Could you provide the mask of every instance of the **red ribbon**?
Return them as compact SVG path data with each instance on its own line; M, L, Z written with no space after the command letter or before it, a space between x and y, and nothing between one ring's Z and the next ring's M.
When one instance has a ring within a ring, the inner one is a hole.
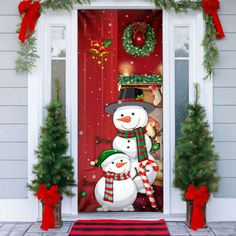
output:
M219 0L202 0L202 7L205 13L211 15L213 20L214 26L216 30L216 36L217 38L221 38L225 37L224 33L219 17L217 13L217 10L220 9L220 4Z
M24 43L26 39L30 37L30 36L34 31L36 24L37 21L40 16L40 10L41 6L39 2L40 1L34 1L32 4L32 0L23 0L23 1L19 3L18 8L20 15L22 15L24 14L21 25L19 35L18 37L21 42Z
M55 224L54 207L57 204L61 197L61 195L58 191L58 187L57 185L51 186L50 190L49 188L48 190L44 184L41 184L39 187L38 191L36 194L36 195L38 199L43 201L44 206L43 211L43 216L41 228L44 230L48 230L50 228L55 228Z
M205 226L204 219L203 206L207 203L210 196L207 189L207 186L204 185L202 186L198 189L196 189L194 185L193 186L192 184L188 186L188 190L186 194L186 199L188 200L192 200L193 202L193 208L191 220L191 227L193 230L197 230L198 228L202 228Z

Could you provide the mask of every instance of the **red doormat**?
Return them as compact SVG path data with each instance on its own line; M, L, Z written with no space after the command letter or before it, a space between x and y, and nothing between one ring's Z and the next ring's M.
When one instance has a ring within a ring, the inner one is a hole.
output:
M70 232L69 236L95 235L109 236L126 235L126 236L147 235L169 236L170 235L165 222L162 218L162 220L116 220L103 219L99 220L79 220L75 222Z

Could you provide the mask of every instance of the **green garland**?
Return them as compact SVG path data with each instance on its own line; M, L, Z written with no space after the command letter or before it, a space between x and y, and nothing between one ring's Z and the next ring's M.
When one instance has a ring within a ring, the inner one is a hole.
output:
M135 46L132 41L133 35L132 26L130 25L128 25L125 29L123 33L122 41L123 43L123 47L127 53L137 57L142 57L150 55L150 53L154 50L156 42L155 32L154 31L152 27L148 24L147 25L147 30L145 34L146 38L145 44L141 47Z
M161 75L156 74L148 75L145 74L141 75L134 75L126 76L120 75L118 76L118 80L119 84L140 84L140 83L144 84L161 83L163 82L163 79Z
M45 1L41 4L41 5L43 9L51 9L55 11L58 10L66 10L70 11L72 9L73 5L74 4L79 3L77 4L90 3L90 0L47 0Z
M204 50L204 59L203 64L206 71L206 75L204 79L206 79L210 77L214 72L214 66L218 60L219 56L219 52L215 41L216 35L216 31L213 22L212 18L210 15L204 14L205 26L205 33L204 38L202 43Z
M155 5L161 9L163 9L167 11L173 10L178 13L183 12L185 12L186 13L188 9L190 9L197 10L202 9L202 5L201 1L182 0L179 1L173 0L154 0Z
M16 62L16 70L18 73L29 72L35 67L35 64L37 60L39 57L37 53L36 40L37 40L34 33L23 43L19 42L20 48L20 50L16 53L18 54L15 64Z
M205 70L207 74L205 79L209 78L213 74L214 66L218 59L218 49L215 42L216 37L215 34L215 30L212 19L211 15L204 14L205 26L205 33L204 38L202 43L204 50L204 60L203 65ZM29 39L28 38L23 46L20 42L20 49L18 52L18 57L16 61L16 68L17 72L30 72L33 68L38 57L36 50L36 40L33 34ZM174 0L153 0L156 6L161 9L168 11L173 10L178 13L180 12L184 12L186 13L188 9L198 10L202 9L201 1L182 0L178 1ZM47 0L42 3L42 10L46 9L59 10L63 9L68 10L72 9L73 4L77 3L81 4L90 2L88 0ZM133 51L133 49L130 50Z
M17 58L15 62L15 68L18 74L19 73L27 73L32 71L32 70L35 66L36 62L39 57L37 53L37 49L36 44L37 40L34 32L30 37L30 38L26 39L24 44L20 42L19 43L19 48L20 48L17 53ZM51 9L54 11L61 10L65 10L70 11L75 3L81 4L86 3L90 3L90 0L47 0L41 3L41 11L43 12L47 9ZM19 29L20 25L17 26L18 30L17 30L19 33Z

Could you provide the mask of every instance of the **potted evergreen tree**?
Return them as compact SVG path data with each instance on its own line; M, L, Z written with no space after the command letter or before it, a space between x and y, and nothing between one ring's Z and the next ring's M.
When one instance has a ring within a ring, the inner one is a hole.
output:
M37 194L41 185L45 185L48 190L53 186L58 186L58 192L61 197L63 193L68 196L73 196L72 187L75 186L73 164L73 160L71 156L67 155L68 145L67 135L68 133L66 125L66 117L65 117L63 105L60 99L60 88L59 81L56 81L56 97L53 98L50 103L46 108L47 114L44 124L41 128L40 138L38 147L35 153L38 159L38 163L33 167L33 172L36 176L28 186L31 191ZM55 226L57 227L61 226L61 206L62 196L54 208L55 222ZM42 202L43 206L44 204L43 200Z
M209 130L209 126L206 120L206 113L204 108L199 101L199 85L195 84L195 99L194 103L188 105L188 114L181 126L181 135L177 141L175 153L175 171L174 186L180 189L182 193L182 197L187 203L187 223L188 227L195 228L191 223L194 203L194 194L196 198L196 204L200 197L201 190L207 201L211 193L217 191L219 179L217 172L217 168L216 161L218 160L218 156L214 150L213 137ZM203 206L203 210L204 224L199 224L206 226L205 206ZM188 193L193 191L194 193Z

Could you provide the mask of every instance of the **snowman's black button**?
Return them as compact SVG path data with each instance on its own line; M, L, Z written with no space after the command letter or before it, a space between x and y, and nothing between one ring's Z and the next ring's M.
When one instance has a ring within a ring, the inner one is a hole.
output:
M130 140L128 140L128 143L130 143Z
M127 150L128 149L131 147L127 146Z

